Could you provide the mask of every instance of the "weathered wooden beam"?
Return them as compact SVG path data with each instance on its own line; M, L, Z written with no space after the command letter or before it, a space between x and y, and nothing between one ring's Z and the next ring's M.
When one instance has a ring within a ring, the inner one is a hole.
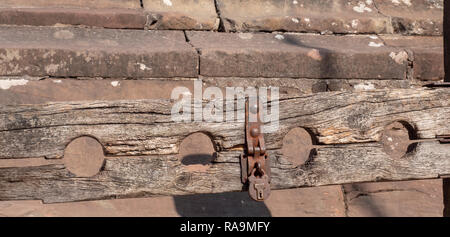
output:
M46 203L158 195L173 195L238 191L245 189L240 180L239 149L244 143L244 124L240 122L206 123L175 123L170 120L172 101L166 100L108 101L51 103L39 105L0 106L0 158L36 157L61 158L66 146L72 139L84 135L95 136L104 147L106 157L104 165L98 174L92 177L78 177L70 172L63 163L32 167L0 168L0 200L42 199ZM380 138L385 126L395 121L405 121L412 125L416 139L434 138L438 135L450 133L449 123L450 113L450 91L445 88L435 89L417 88L383 90L360 92L333 92L312 94L280 100L280 129L273 134L266 135L266 141L272 165L272 189L279 189L363 182L436 178L450 174L450 146L440 144L436 141L418 140L415 148L401 158L394 158L385 153ZM194 171L182 163L177 153L182 139L195 132L203 132L210 135L218 153L207 169ZM317 139L318 143L305 164L296 167L281 151L283 137L294 127L308 128Z
M240 180L239 151L218 152L216 158L206 171L193 172L187 169L175 155L136 157L107 158L104 167L96 176L88 178L77 177L71 173L61 164L34 167L0 168L0 200L40 199L47 203L116 198L149 196L154 195L175 195L199 193L215 193L245 190ZM450 146L444 146L436 142L420 142L415 150L401 159L394 159L385 154L381 144L375 143L369 143L320 147L315 149L315 153L306 164L297 167L291 164L288 159L283 156L279 150L273 150L269 152L272 162L272 188L277 189L361 182L437 178L443 175L450 174Z
M135 101L104 101L51 103L40 105L0 105L0 158L21 158L36 157L61 158L66 145L76 137L87 135L96 137L105 148L106 155L127 156L176 154L182 139L195 132L204 132L210 136L218 151L225 151L234 147L244 144L244 123L237 121L214 123L199 122L193 123L176 123L171 121L171 109L174 102L169 100L139 100ZM449 121L450 115L450 90L445 88L437 89L415 88L417 89L400 89L357 92L333 92L310 94L293 98L282 98L279 103L280 125L278 131L265 137L268 150L281 148L283 137L294 127L304 127L311 131L320 144L340 144L378 142L384 127L395 121L405 121L412 125L418 139L434 138L438 135L450 133Z

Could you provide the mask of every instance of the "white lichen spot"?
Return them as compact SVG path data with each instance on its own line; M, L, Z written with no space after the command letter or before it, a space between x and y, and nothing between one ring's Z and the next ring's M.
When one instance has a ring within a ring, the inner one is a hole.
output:
M308 23L310 22L310 18L304 18L304 21Z
M373 0L366 0L366 4L368 5L372 5L373 4Z
M354 19L354 21L353 19L351 24L353 29L356 29L357 28L359 24L359 20L358 19Z
M293 3L295 5L299 4L298 3L298 1L294 0Z
M376 89L374 85L371 83L359 83L361 84L356 84L354 87L355 90L357 91L374 90Z
M370 12L372 12L372 9L366 6L366 4L362 2L361 3L360 1L358 6L354 6L353 9L355 11L359 13L364 13L365 11Z
M57 53L56 52L55 50L49 50L45 52L42 56L44 58L48 58L53 56Z
M396 63L401 64L403 64L406 60L407 62L408 56L407 52L403 51L396 53L395 52L391 52L389 55Z
M50 74L53 73L57 72L58 68L59 70L60 65L56 64L50 64L45 67L45 71Z
M378 39L378 36L372 35L368 37L371 39Z
M253 34L251 33L238 33L238 37L242 39L248 40L253 38Z
M13 79L7 79L5 80L0 80L0 88L4 90L6 90L14 86L26 85L28 82L28 80L22 79L17 79L19 80Z
M58 83L56 84L62 83L62 80L53 80L53 83Z
M283 40L284 38L284 36L283 35L278 34L274 36L276 37L275 38L279 40Z
M332 22L331 24L332 26L336 26L338 24L336 22Z
M402 0L402 2L406 5L411 6L412 5L411 0Z
M148 66L142 63L135 63L139 66L140 70L151 70L151 68L150 67L146 67Z
M296 18L292 18L291 20L295 23L299 23L299 20Z
M168 6L172 6L173 5L171 1L172 0L163 0L163 3Z
M54 32L53 36L58 39L72 39L74 38L74 34L71 31L67 30L60 30L55 32Z
M118 81L112 81L111 84L113 87L116 87L120 85L120 82Z
M411 0L392 0L392 3L396 5L400 5L402 3L408 6L412 6Z
M382 43L378 43L371 41L368 45L368 46L373 47L380 47L385 45Z
M9 62L15 60L21 60L22 58L21 54L20 56L20 51L15 49L9 49L7 48L2 50L6 53L4 54L0 53L0 62L4 63L5 62Z
M322 57L319 51L320 50L314 49L312 49L308 51L307 56L308 56L317 61L321 61L322 59Z

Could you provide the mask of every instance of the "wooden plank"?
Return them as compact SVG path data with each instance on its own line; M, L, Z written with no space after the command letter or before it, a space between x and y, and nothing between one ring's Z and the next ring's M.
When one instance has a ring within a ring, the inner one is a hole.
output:
M36 105L0 105L0 158L22 158L33 157L62 158L65 147L70 141L79 136L88 135L96 137L104 146L106 155L127 156L176 154L182 139L195 132L203 132L210 135L218 151L225 151L244 144L244 123L239 121L216 123L175 123L171 121L171 108L174 102L169 100L138 100L134 101L115 101L65 102ZM450 133L449 121L450 115L450 90L445 88L437 89L417 88L413 89L399 89L356 92L328 92L281 99L279 104L280 108L280 130L266 137L266 144L269 149L281 148L283 136L294 127L308 128L316 137L320 144L340 144L378 142L385 126L394 121L407 121L415 128L418 138L433 138L437 135Z
M93 177L78 177L68 171L64 164L52 164L41 166L0 168L0 200L40 199L47 203L143 196L231 192L245 189L240 180L239 150L244 143L244 124L240 122L206 123L174 123L170 119L173 100L137 100L133 101L113 101L65 102L30 105L0 106L0 158L38 157L61 158L67 145L72 139L84 135L95 136L103 146L107 157L101 171ZM419 141L415 149L402 158L392 158L384 152L383 144L379 143L383 128L394 121L407 121L414 127L418 139L433 138L437 135L449 133L450 103L450 90L443 88L438 89L416 88L350 92L332 92L311 94L295 97L283 97L280 101L280 130L265 137L272 163L272 188L276 189L364 182L436 178L450 174L450 146L440 144L436 141ZM207 169L193 171L182 163L177 153L182 139L195 132L203 132L210 135L217 151L217 156ZM322 145L317 146L308 161L303 165L296 167L281 153L282 141L286 132L295 127L307 127Z
M245 189L240 181L239 151L225 151L220 153L207 170L194 172L189 170L173 155L134 157L107 158L104 167L96 176L88 178L80 178L70 173L60 164L32 167L0 168L0 200L12 200L39 199L47 203L116 198L135 197L142 197L156 195L175 195L199 193L215 193L237 191ZM444 146L434 141L418 143L415 151L400 159L393 159L384 153L381 144L371 143L329 146L316 148L316 154L304 165L295 167L277 149L269 152L272 162L272 188L277 189L361 182L437 178L443 175L450 174L450 146Z

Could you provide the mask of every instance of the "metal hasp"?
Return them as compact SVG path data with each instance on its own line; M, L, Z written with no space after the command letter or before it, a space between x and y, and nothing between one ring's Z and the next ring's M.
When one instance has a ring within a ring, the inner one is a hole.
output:
M270 161L267 154L263 134L261 130L262 121L258 100L254 98L251 99L247 98L245 102L245 152L247 153L241 155L241 179L242 183L247 184L248 182L248 191L251 198L257 201L263 201L269 197L270 193Z

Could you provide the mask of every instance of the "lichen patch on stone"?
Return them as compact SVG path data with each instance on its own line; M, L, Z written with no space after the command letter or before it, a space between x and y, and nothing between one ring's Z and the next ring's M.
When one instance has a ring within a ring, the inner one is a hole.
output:
M371 41L368 45L368 46L373 47L380 47L385 45L382 43L378 43Z
M319 51L320 50L314 49L312 49L306 54L310 57L317 61L323 60L322 59L322 57Z
M366 3L362 2L359 2L358 6L354 6L353 9L356 12L361 13L368 12L372 12L372 9L368 7L367 7Z
M0 89L6 90L14 86L26 85L28 82L28 80L22 79L14 80L16 79L7 79L5 80L0 80Z
M371 83L362 83L354 85L354 89L357 91L373 90L376 89L374 85Z
M403 64L406 60L407 62L408 56L407 52L403 51L396 53L395 52L391 52L389 55L396 63L401 64Z
M172 0L163 0L163 3L168 6L172 6L173 5L171 1Z
M113 87L116 87L120 85L120 82L118 81L112 81L111 84Z
M61 65L55 64L50 64L46 66L45 67L45 71L49 74L56 73L58 70L60 66Z
M284 36L283 35L278 34L274 36L276 37L275 38L279 40L283 40L284 38Z
M352 20L351 24L353 29L356 29L357 28L359 24L359 20L357 19L353 19L355 20Z
M396 5L400 5L402 3L408 6L412 6L411 0L392 0L392 4L393 3Z
M146 67L148 66L142 63L137 63L138 67L139 65L140 70L151 70L151 68L150 67Z

